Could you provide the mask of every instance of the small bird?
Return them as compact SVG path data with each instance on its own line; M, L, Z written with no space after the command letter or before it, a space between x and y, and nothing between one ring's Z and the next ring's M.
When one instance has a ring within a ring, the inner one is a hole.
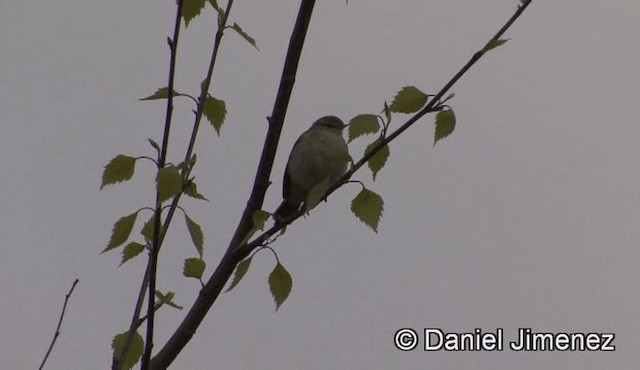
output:
M294 145L290 154L284 174L283 187L283 201L274 213L274 219L277 224L299 210L302 205L306 203L309 194L313 188L329 178L330 186L341 177L346 171L351 158L349 154L347 145L343 137L343 130L346 126L337 116L324 116L315 121L309 129L300 136Z

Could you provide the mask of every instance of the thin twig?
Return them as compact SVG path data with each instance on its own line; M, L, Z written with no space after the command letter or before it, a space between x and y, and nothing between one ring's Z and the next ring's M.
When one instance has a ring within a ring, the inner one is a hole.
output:
M68 293L66 294L63 306L54 336L47 351L45 356L40 365L39 369L42 370L60 334L60 330L63 320L68 302L75 288L79 281L78 279L75 279Z
M112 359L112 369L120 370L130 349L137 326L142 308L144 294L149 286L145 350L142 358L141 369L148 369L153 346L154 324L155 288L157 264L157 260L160 242L161 210L161 204L158 192L156 198L152 247L149 253L149 261L145 273L130 326L125 343L120 353ZM158 160L158 169L164 168L166 162L173 109L174 87L177 52L182 16L182 12L184 0L179 0L177 6L173 37L168 40L170 51L170 61L168 81L168 96L162 145Z
M173 199L161 228L159 226L160 217L156 217L154 228L154 240L153 245L154 257L150 261L141 285L134 316L132 319L127 340L120 357L127 352L131 344L134 332L141 321L140 314L146 288L154 282L153 287L149 287L148 321L146 326L153 328L153 318L155 309L151 310L155 296L155 273L152 279L151 272L157 264L157 257L164 240L165 232L170 224L182 194L178 193ZM188 147L185 156L185 161L189 160L192 156L199 127L204 111L204 106L213 75L213 71L216 63L218 52L222 37L233 2L230 0L227 4L223 24L219 26L214 41L214 46L207 73L198 102L194 125ZM176 26L173 40L168 39L171 52L170 76L174 74L179 27L183 0L179 1L176 19ZM167 115L166 122L170 122L171 113L173 108L172 99L174 94L173 87L174 78L170 77L168 90ZM165 126L165 140L163 140L163 150L161 155L160 162L164 164L166 156L166 148L168 128ZM145 350L145 355L151 351L149 333L148 329ZM191 167L182 170L183 179L187 180Z
M153 345L155 321L155 296L157 277L157 262L160 248L162 204L159 191L156 194L156 206L154 218L154 225L152 246L149 256L149 285L147 293L147 320L145 348L141 361L141 370L148 370L150 362ZM168 80L168 94L164 132L161 150L159 157L159 164L158 169L164 168L168 151L169 137L171 127L173 107L174 88L177 52L184 0L178 0L177 7L173 39L168 39L168 43L170 48L170 66ZM129 332L128 336L132 336L133 332Z

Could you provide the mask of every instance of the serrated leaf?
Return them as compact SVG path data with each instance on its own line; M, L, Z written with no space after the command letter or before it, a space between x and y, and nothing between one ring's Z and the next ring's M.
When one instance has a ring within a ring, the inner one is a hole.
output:
M197 279L201 279L203 275L206 265L205 261L200 258L188 258L184 260L183 274L185 277L189 277Z
M350 142L357 138L361 136L378 132L380 129L380 124L377 115L369 114L360 114L350 120L348 126L348 141Z
M384 203L382 197L369 189L363 188L357 196L351 201L351 210L358 219L359 219L377 233L379 222L381 218L384 207Z
M151 242L153 239L153 232L155 221L155 215L154 215L145 223L141 231L141 235L143 235L147 241L147 242ZM160 225L161 230L159 235L162 235L162 225Z
M249 268L251 263L252 257L250 257L238 263L236 267L234 275L232 281L230 285L225 292L228 292L235 288L245 275L247 272Z
M145 247L145 245L135 242L131 242L125 246L122 252L122 258L121 262L119 266L121 266L127 261L132 259L144 251Z
M205 5L205 0L184 0L183 3L182 13L182 17L185 22L185 27L188 27L190 21L192 20L200 14Z
M387 126L391 121L391 111L386 101L384 103L383 113L384 113L387 120Z
M270 290L276 304L276 312L282 304L288 297L291 291L292 287L292 279L290 274L282 264L278 262L278 263L268 277Z
M227 113L226 109L226 105L224 101L215 98L211 96L207 96L205 100L204 109L204 113L207 120L211 123L219 137L220 131L225 119Z
M111 160L104 168L102 179L101 189L108 185L125 181L130 180L134 174L136 158L120 154Z
M194 245L199 253L200 257L203 255L204 237L201 226L194 221L188 216L185 213L185 221L187 225L188 230Z
M136 331L133 336L130 348L128 354L126 354L124 361L120 361L122 370L130 370L139 360L143 353L144 347L144 341L141 335ZM129 331L115 335L112 341L113 357L120 359L119 358L121 352L126 343L127 338Z
M438 112L436 116L435 126L434 145L440 140L445 138L451 134L455 130L456 120L453 110L449 109L445 109Z
M372 177L375 182L378 173L384 166L389 158L390 152L389 146L387 144L383 147L367 161L368 166L372 173ZM380 143L381 139L379 138L373 142L366 147L365 151L365 155L369 153L374 147Z
M486 52L496 48L502 45L508 41L510 40L508 39L492 39L487 43L483 49L484 52Z
M167 99L169 94L168 95L169 91L168 87L162 87L164 88L160 88L153 94L144 98L138 99L142 101L148 100L152 100ZM178 92L174 91L173 95L176 96L182 96L183 94Z
M413 86L405 86L395 96L389 109L393 112L406 113L413 113L419 111L427 102L429 96Z
M129 237L137 217L138 211L137 211L129 215L121 217L114 225L110 239L110 240L107 246L102 252L103 253L118 247L126 242Z
M153 140L149 138L148 139L148 140L151 146L155 149L157 153L160 153L160 148L158 144Z
M169 199L178 194L182 191L183 180L181 175L177 167L173 166L166 166L168 167L161 168L158 172L156 178L157 189L160 201L163 202Z
M167 292L167 294L163 294L163 293L157 290L156 289L155 294L155 295L161 303L177 309L182 310L183 306L178 305L172 301L175 296L175 292Z
M256 43L255 39L253 38L249 35L241 28L239 24L235 23L230 27L235 31L256 49L259 50Z
M263 210L257 210L252 214L252 218L253 226L247 234L239 244L242 245L246 243L252 235L253 236L258 230L264 230L265 225L267 220L269 219L270 215L269 213Z
M309 193L305 205L305 210L308 212L317 206L318 203L323 200L325 194L331 185L330 179L332 178L328 177L321 182L314 186Z
M185 186L184 191L184 193L189 196L193 198L202 200L209 201L208 199L198 192L196 183L192 181L191 181Z

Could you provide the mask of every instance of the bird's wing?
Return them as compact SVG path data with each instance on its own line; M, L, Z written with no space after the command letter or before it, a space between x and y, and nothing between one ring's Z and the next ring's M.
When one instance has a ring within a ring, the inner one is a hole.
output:
M297 145L298 145L304 134L304 132L296 141L293 146L288 160L286 165L285 170L283 181L283 199L288 199L291 193L291 181L289 173L289 162L294 151Z

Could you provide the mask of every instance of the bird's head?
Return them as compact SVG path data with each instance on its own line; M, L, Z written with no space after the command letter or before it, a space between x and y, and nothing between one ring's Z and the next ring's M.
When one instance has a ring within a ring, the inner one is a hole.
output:
M320 118L314 122L313 127L328 129L335 132L342 133L342 131L346 126L341 119L335 116L325 116Z

